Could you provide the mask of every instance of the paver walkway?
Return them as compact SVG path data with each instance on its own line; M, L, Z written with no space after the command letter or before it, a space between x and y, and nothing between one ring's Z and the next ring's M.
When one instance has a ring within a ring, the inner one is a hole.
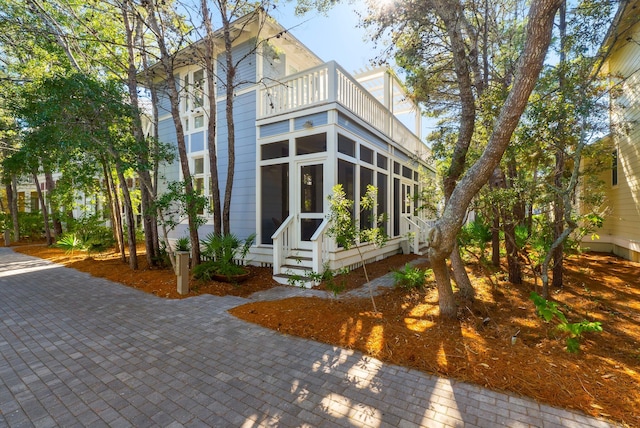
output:
M89 426L181 427L186 426L247 427L271 426L424 427L523 426L609 427L608 423L576 413L537 404L532 400L501 394L470 385L379 362L355 352L320 343L287 336L235 319L225 311L248 300L240 298L204 295L181 300L166 300L67 268L0 248L0 426L18 427Z

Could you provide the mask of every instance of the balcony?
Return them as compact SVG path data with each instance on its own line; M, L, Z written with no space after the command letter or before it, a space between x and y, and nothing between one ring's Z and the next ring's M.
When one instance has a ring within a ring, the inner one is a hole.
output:
M428 149L413 132L408 129L390 110L335 62L332 61L287 77L262 89L259 95L259 104L258 119L264 119L309 108L333 103L337 103L352 112L375 129L412 153L426 153Z

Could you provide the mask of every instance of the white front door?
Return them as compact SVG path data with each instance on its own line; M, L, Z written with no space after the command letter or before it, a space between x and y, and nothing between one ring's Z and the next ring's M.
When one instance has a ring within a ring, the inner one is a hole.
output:
M305 162L298 165L298 224L299 249L311 249L311 245L310 240L313 235L324 219L324 205L325 201L324 188L324 164L321 162Z

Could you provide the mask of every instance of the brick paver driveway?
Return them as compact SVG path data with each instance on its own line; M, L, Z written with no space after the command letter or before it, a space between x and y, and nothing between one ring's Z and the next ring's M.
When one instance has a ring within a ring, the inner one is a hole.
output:
M204 295L177 301L165 300L102 279L0 248L0 426L20 427L87 426L170 426L218 426L222 427L291 426L396 426L538 426L605 427L609 424L574 413L537 404L531 401L385 364L356 352L284 335L232 318L226 310L247 301L241 298Z

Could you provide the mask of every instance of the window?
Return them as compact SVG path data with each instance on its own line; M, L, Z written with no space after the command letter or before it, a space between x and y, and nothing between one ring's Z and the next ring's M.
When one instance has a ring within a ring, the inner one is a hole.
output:
M403 166L402 169L402 173L403 177L410 179L413 177L412 170L409 168L405 166Z
M338 152L339 152L352 157L355 157L355 141L352 140L338 133Z
M265 144L261 146L261 160L277 159L276 158L288 157L289 153L289 142L290 141L286 140L273 143Z
M205 187L204 164L204 157L198 158L193 158L193 184L195 193L200 196L205 196ZM204 206L199 206L197 213L203 216L204 212Z
M193 91L193 103L195 108L202 107L204 104L204 70L200 69L193 73L193 82L194 86Z
M296 155L302 155L321 152L326 152L326 133L321 133L323 134L318 134L296 138Z
M204 158L197 158L195 159L194 160L194 174L204 174Z
M277 164L275 165L261 166L261 187L260 191L262 212L261 213L261 244L272 244L272 236L280 225L286 220L289 214L289 179L288 175L289 169L289 164Z
M199 115L194 117L194 128L200 128L204 126L204 115Z
M388 162L387 157L381 154L377 154L377 165L378 167L386 170L388 166Z
M360 167L360 198L366 195L368 185L373 185L373 180L374 174L372 170L364 167ZM372 228L374 224L373 217L374 213L371 208L367 209L361 209L360 216L360 229L362 230Z
M373 164L373 156L374 154L372 150L368 148L361 145L360 148L360 159L364 162L371 164Z
M379 217L384 214L388 219L388 215L387 190L388 186L387 181L387 175L379 172L377 174L377 187L378 191L377 198L377 216ZM387 225L385 220L380 226L387 233Z
M184 89L185 93L184 98L184 111L187 113L190 107L190 95L189 93L191 88L190 88L189 84L190 80L189 81L189 76L187 73L184 78Z
M618 153L617 149L612 152L612 186L617 186L618 184Z

